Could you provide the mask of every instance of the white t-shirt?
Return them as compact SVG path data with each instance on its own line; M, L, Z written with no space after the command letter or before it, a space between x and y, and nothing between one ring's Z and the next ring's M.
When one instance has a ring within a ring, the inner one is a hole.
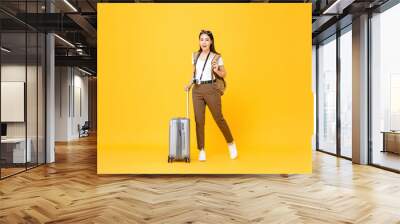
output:
M212 65L211 65L213 58L217 55L214 53L210 53L207 63L204 69L203 75L201 79L201 81L207 81L212 79L211 70ZM202 59L199 55L196 66L196 72L195 79L199 80L201 75L202 70L205 62L206 58ZM220 56L217 62L217 63L219 66L223 65L223 61L221 56ZM194 64L194 58L192 53L192 64Z

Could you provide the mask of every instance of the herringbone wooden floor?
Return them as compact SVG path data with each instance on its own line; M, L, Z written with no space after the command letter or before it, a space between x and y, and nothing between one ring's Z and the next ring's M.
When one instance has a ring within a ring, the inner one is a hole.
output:
M0 223L214 223L372 223L400 223L400 175L368 166L351 165L351 162L318 152L314 153L314 171L312 175L291 175L287 177L276 175L189 175L184 176L172 175L143 176L131 175L97 176L96 171L96 144L94 136L79 141L57 145L56 163L40 167L7 179L0 181Z

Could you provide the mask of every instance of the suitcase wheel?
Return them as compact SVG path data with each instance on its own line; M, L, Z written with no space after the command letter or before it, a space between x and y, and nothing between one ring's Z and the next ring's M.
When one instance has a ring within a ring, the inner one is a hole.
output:
M172 157L168 157L168 163L171 163L173 161Z

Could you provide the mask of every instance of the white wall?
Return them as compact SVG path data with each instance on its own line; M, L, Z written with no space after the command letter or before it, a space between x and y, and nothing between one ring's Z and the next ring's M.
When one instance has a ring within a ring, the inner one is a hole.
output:
M1 109L2 107L1 114L1 122L25 122L24 113L25 104L24 106L25 98L25 82L7 82L1 81Z
M75 72L74 79L75 93L74 99L75 101L74 111L75 109L74 118L73 120L72 118L72 125L73 129L71 134L76 138L79 137L78 129L77 128L78 124L83 125L85 121L88 121L88 78L87 76L83 77L80 72L77 76ZM80 100L80 106L79 104L78 100L79 102ZM81 112L78 110L81 109ZM78 97L80 94L80 98ZM76 72L77 70L74 71ZM80 107L82 108L77 108Z
M69 99L68 92L69 94L70 75L69 68L65 67L56 67L55 70L55 141L68 141L69 124L68 126L69 108L69 102L68 104Z
M32 66L25 67L25 65L11 64L1 65L1 81L6 82L16 81L21 82L26 82L25 78L26 74L26 68L27 72L30 85L36 85L36 80L33 84L32 78L29 77L29 76L34 74L36 77L36 67ZM7 122L7 137L25 137L25 122ZM36 89L28 88L27 97L29 98L27 99L28 103L34 101L31 97L36 99ZM36 124L36 113L28 113L28 122L34 121ZM28 129L34 126L28 124ZM31 132L28 130L28 137ZM6 110L6 108L2 108L2 110ZM34 106L36 109L36 104ZM36 131L36 126L34 128ZM34 105L27 105L32 106Z
M56 141L70 141L79 137L78 128L78 124L83 125L88 119L88 77L75 68L69 67L56 67L56 76L55 107L55 120L56 125L55 138Z

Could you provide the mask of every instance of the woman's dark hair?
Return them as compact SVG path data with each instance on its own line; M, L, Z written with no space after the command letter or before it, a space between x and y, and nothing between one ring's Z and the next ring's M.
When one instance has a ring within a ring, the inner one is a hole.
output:
M210 51L214 53L219 54L215 49L215 44L213 35L211 31L207 30L201 30L199 34L199 40L202 34L207 34L205 35L209 36L210 40L211 40ZM200 46L198 52L201 53L202 51L201 47Z

